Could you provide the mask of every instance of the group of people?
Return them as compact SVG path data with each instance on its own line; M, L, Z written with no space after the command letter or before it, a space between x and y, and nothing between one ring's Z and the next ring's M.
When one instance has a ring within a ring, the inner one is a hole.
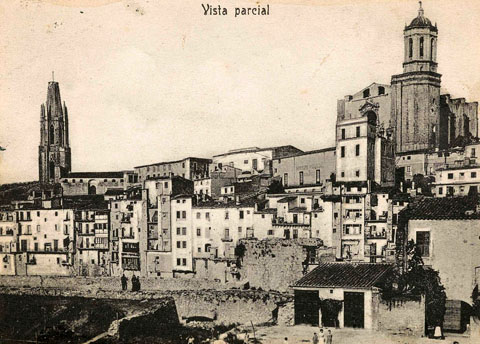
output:
M131 290L134 291L140 291L140 286L141 288L139 277L135 276L135 274L134 273L131 279L132 286ZM128 288L128 280L124 273L121 278L121 280L122 290L126 291Z
M313 344L332 344L333 337L330 329L325 334L323 328L320 328L319 334L315 333L314 334L312 341Z

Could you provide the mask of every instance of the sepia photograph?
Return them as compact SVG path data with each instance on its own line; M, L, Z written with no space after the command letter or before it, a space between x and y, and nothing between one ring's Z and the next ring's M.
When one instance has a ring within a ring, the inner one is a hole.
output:
M145 344L373 344L480 344L480 143L479 120L480 80L480 0L5 0L0 3L0 343Z

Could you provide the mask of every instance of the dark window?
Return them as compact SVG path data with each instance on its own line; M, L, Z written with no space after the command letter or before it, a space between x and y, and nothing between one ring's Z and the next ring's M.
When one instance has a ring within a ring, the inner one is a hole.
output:
M245 211L241 210L239 212L239 218L242 219L244 218L244 212Z
M365 89L363 92L363 98L366 98L370 96L370 91L369 89Z
M453 179L454 174L452 173L448 173L448 179Z
M360 126L357 126L356 129L356 137L360 137Z
M429 257L430 255L429 249L430 245L430 232L428 231L419 231L417 232L416 233L416 242L418 250L422 257Z
M422 37L420 37L420 57L423 57L424 55L424 38Z
M346 133L345 129L341 129L341 138L344 139L345 139L346 135Z
M471 172L471 178L476 178L477 177L477 173L475 172Z
M411 37L409 40L409 58L412 58L413 54L413 41Z
M49 131L49 142L50 144L54 144L54 127L55 126L51 125Z
M359 156L360 154L360 146L358 143L355 148L355 152L356 156Z
M300 171L299 174L299 184L302 185L304 184L304 176L303 171Z
M284 180L283 178L284 186L286 186L287 188L288 184L288 173L284 173Z
M385 93L385 88L383 86L379 86L378 89L378 95L384 95Z
M341 157L344 158L345 156L345 147L343 146L341 146Z

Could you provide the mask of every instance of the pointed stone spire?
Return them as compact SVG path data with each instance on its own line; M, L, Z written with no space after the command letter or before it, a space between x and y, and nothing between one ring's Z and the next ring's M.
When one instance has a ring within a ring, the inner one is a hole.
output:
M63 116L61 100L59 86L58 82L50 81L48 84L47 97L46 104L47 112L51 118L57 118Z

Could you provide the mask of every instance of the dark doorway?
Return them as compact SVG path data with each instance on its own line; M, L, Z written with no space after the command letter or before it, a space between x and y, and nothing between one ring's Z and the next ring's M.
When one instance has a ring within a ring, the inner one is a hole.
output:
M88 194L91 195L95 195L96 193L96 187L94 185L90 185L92 186L89 186L88 190Z
M318 291L314 291L294 290L294 302L295 324L308 324L316 326L320 325L319 324L319 310L320 304L319 300Z
M344 292L344 327L363 328L364 326L364 293L358 292Z

